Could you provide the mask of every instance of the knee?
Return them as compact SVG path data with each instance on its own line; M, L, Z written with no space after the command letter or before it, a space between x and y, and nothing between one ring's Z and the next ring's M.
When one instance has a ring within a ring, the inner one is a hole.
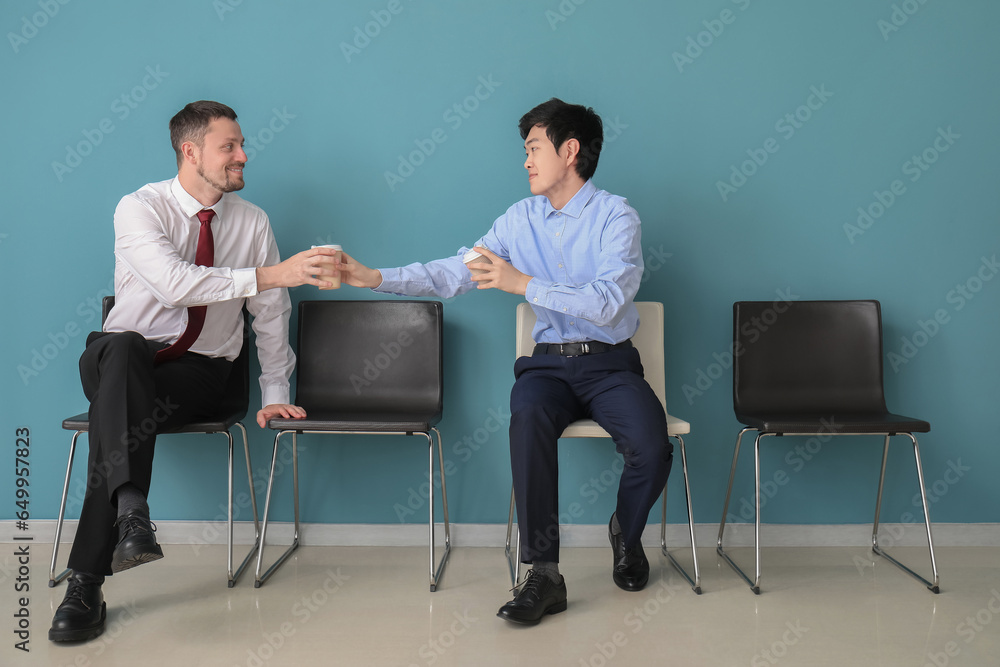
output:
M623 456L626 467L637 468L650 468L655 469L668 464L672 461L673 446L664 433L662 437L654 436L641 441L641 446L635 446L631 444L618 448Z

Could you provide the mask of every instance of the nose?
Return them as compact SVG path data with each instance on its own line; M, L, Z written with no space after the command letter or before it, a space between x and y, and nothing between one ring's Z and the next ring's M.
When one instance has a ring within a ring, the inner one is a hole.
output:
M235 157L236 157L237 161L245 163L248 161L247 156L242 146L238 147L238 152Z
M531 160L530 156L526 156L526 158L524 164L524 168L529 169L531 165Z

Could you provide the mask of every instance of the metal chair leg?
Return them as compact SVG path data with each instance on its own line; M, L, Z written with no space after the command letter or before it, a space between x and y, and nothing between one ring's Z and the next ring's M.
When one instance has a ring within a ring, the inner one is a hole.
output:
M929 581L885 552L878 543L878 532L879 520L886 468L890 435L885 436L881 469L878 487L875 516L873 525L872 540L872 550L875 554L883 557L924 584L930 590L936 594L940 592L939 583L939 578L933 546L933 542L929 517L929 507L925 490L924 478L917 440L911 433L902 433L909 437L912 442L922 503L926 533L932 570L933 581Z
M430 484L429 497L429 557L430 579L430 592L435 592L442 576L450 555L451 547L447 495L442 442L440 434L436 428L431 428L437 438L437 451L441 480L445 541L444 552L439 563L435 568L435 531L433 470L434 466L434 440L430 433L423 433L428 440L429 450L429 480Z
M717 542L717 553L724 558L737 574L741 576L755 594L759 595L760 567L760 545L759 541L760 523L760 480L759 447L760 438L765 434L759 432L755 440L755 493L756 497L755 540L756 568L756 581L752 581L724 550L723 539L726 520L742 438L745 433L754 429L748 427L741 430L736 442L731 470L720 526Z
M690 576L668 550L666 543L666 519L667 497L667 485L664 486L662 504L661 531L661 551L670 561L675 568L688 582L694 592L700 595L702 591L700 584L700 574L697 557L695 539L695 530L693 520L693 512L688 473L685 443L680 435L672 436L678 440L680 446L688 522L693 563L694 579Z
M72 437L61 500L57 521L50 564L48 587L54 587L67 578L72 571L68 568L56 576L55 572L61 535L63 526L74 457L78 438L84 431L76 431Z
M243 572L252 560L260 545L260 524L252 473L252 467L246 430L242 423L238 422L235 424L241 429L243 437L244 451L247 470L249 488L255 533L255 540L251 549L234 573L230 568L229 587L233 587ZM233 507L233 497L231 492L230 497L230 507ZM232 476L232 469L229 474Z
M297 441L295 431L280 431L276 434L273 451L260 536L255 575L255 588L259 588L274 572L299 546L299 510L298 487ZM294 519L294 533L292 543L277 560L262 574L263 555L267 529L270 505L274 481L274 473L280 439L284 433L292 433L293 471Z
M515 513L515 498L513 486L512 486L509 510L505 547L505 556L507 560L511 581L512 587L517 585L519 579L520 565L520 536L519 529L515 536L515 543L512 549L513 520Z

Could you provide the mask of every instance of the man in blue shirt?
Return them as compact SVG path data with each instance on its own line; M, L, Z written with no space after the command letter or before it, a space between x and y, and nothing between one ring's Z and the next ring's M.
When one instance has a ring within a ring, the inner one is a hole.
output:
M450 297L470 290L494 288L524 296L537 315L534 355L516 360L511 398L510 442L512 470L522 547L521 562L534 564L513 600L502 606L497 615L514 623L537 624L544 616L567 609L565 579L559 574L558 474L557 441L565 426L578 419L590 417L610 433L625 461L615 511L609 523L609 535L614 552L613 580L625 591L640 591L648 582L649 566L640 541L650 510L665 485L673 459L663 408L644 378L638 353L629 341L639 325L634 300L643 271L638 214L624 199L598 189L591 183L603 143L602 122L592 109L553 98L526 113L519 121L532 197L513 204L474 248L493 263L476 266L484 271L473 276L463 261L467 248L448 258L391 269L372 269L343 254L342 279L348 284L400 295Z

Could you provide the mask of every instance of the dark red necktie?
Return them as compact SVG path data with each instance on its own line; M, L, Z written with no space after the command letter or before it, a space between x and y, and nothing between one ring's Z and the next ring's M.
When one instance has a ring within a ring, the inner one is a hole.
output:
M158 364L175 359L186 353L200 334L204 325L207 306L202 305L188 307L188 324L181 336L171 345L157 352L154 358L154 363ZM195 264L201 266L214 266L214 239L211 227L211 222L215 212L209 208L198 212L197 216L201 223L196 252Z

